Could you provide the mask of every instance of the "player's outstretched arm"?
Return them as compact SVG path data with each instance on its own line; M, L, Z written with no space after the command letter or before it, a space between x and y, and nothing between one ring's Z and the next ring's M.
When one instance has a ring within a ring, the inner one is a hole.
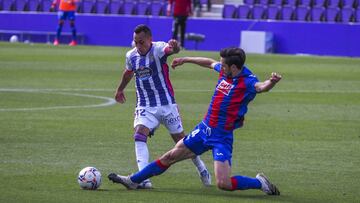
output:
M255 88L258 93L265 92L266 92L272 89L277 83L278 82L282 79L282 76L280 74L273 72L268 80L266 80L262 82L258 82L255 84Z
M213 69L216 63L219 63L213 59L209 58L201 57L183 57L181 58L175 58L172 62L171 66L174 70L177 66L180 66L184 64L185 63L191 63L207 68Z
M129 70L125 69L123 73L121 81L115 93L115 100L120 103L125 103L126 99L124 92L124 90L132 78L134 74L134 72Z
M180 52L180 46L178 41L174 39L172 39L168 41L168 44L166 48L165 47L165 52L168 56L169 55L175 54Z

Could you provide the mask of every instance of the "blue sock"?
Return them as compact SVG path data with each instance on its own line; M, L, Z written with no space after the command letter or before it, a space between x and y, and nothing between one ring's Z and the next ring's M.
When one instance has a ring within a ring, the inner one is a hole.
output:
M76 30L75 26L71 26L72 34L72 40L76 41Z
M145 180L153 176L159 175L166 171L167 170L169 166L166 166L161 163L160 160L155 160L140 171L134 174L130 177L131 181L135 183L140 183Z
M63 25L61 24L59 24L57 28L56 39L58 39L59 40L61 33Z
M231 176L232 188L234 190L239 190L256 189L261 189L261 183L258 179L244 176L233 176L232 178Z

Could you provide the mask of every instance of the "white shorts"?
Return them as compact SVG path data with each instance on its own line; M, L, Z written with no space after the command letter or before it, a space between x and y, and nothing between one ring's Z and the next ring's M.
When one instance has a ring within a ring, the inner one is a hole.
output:
M135 108L134 119L134 128L138 125L143 125L150 129L151 130L155 130L160 124L160 123L164 125L168 130L170 134L175 134L183 132L183 128L181 119L177 104L169 104L169 105L157 107L139 107Z

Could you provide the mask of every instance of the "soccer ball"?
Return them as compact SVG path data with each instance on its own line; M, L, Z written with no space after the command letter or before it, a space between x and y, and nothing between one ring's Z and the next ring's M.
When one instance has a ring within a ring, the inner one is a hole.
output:
M18 40L18 36L16 35L12 35L9 40L11 43L16 43L20 40Z
M80 186L82 189L91 190L96 190L101 184L101 174L99 170L98 170L94 167L86 167L79 172L78 178L78 182Z

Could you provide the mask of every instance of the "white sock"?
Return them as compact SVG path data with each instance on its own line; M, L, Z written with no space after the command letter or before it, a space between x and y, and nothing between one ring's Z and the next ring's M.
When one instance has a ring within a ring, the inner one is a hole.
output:
M135 150L137 163L139 171L146 167L149 163L149 153L147 145L147 143L139 141L135 141Z
M204 169L205 171L206 167L204 163L200 158L200 156L196 156L196 157L192 159L192 161L196 167L200 174Z
M139 141L135 141L135 150L137 163L139 171L146 167L149 163L149 151L146 142ZM142 181L145 182L150 181L149 179Z

